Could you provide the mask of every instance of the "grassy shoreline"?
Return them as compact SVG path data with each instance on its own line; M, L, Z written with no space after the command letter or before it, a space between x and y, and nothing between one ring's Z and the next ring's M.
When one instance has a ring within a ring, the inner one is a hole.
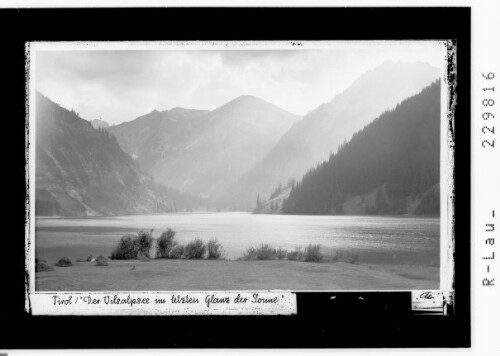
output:
M325 263L279 260L256 261L200 260L180 260L159 259L157 260L129 260L111 261L108 267L96 267L93 263L77 262L71 267L56 267L54 271L35 273L35 290L40 291L176 291L199 290L265 290L274 289L297 290L391 290L434 289L439 288L439 267L388 265L354 264L341 262L333 263Z

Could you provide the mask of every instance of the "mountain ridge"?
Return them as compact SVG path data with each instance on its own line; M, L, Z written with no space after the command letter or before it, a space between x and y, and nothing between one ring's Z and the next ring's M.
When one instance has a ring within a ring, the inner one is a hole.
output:
M90 122L79 117L74 111L70 111L55 103L40 93L36 93L36 145L35 149L36 175L35 187L36 191L35 210L37 215L61 216L116 215L174 211L180 208L186 208L203 203L201 199L185 195L158 184L139 169L133 159L121 149L113 135L106 129L95 129Z
M288 197L282 202L282 211L286 214L423 214L439 214L440 116L440 84L438 80L425 88L420 93L408 98L391 110L385 112L361 130L355 133L351 140L342 145L335 154L331 154L328 160L309 170L299 183L294 184Z
M283 183L291 178L298 179L312 166L327 159L331 152L335 152L341 143L386 110L394 107L403 100L419 91L439 77L439 70L425 63L387 62L358 77L350 86L327 102L317 107L295 123L278 141L265 157L241 176L227 191L218 198L224 203L235 208L252 209L257 195L268 195L279 183Z
M150 172L158 181L185 192L205 197L210 197L226 188L228 183L233 181L253 164L263 157L279 138L300 116L290 113L269 102L251 95L241 95L211 111L184 109L184 120L178 120L179 110L149 113L129 122L110 127L109 131L115 135L122 149L137 159L141 167Z

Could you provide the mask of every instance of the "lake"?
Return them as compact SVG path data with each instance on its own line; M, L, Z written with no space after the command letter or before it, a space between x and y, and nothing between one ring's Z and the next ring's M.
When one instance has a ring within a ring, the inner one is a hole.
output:
M360 263L425 265L435 267L439 265L439 217L431 217L332 216L258 215L235 212L223 212L219 213L184 213L106 217L60 218L36 217L35 255L53 262L64 256L74 259L85 258L90 254L109 256L112 249L121 236L127 233L154 229L153 236L158 237L165 228L173 228L177 233L176 238L181 243L185 243L195 238L200 238L206 241L216 237L222 244L230 259L237 259L250 247L256 247L263 243L290 250L310 244L321 244L324 251L347 251L358 254Z

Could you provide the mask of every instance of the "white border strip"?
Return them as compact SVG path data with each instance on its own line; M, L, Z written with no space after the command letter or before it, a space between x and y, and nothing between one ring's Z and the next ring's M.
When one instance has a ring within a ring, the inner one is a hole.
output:
M471 108L472 112L471 135L471 168L472 172L471 191L471 216L472 220L471 231L471 309L472 343L473 349L479 354L500 354L500 284L500 251L497 247L500 243L500 137L498 133L500 126L500 4L498 0L481 1L481 5L474 6L472 10L472 35L471 60L472 76L471 81L472 95ZM482 140L495 138L495 149L482 148ZM496 126L496 135L484 135L481 129L485 126ZM494 107L484 107L481 101L486 98L492 98L496 101ZM495 223L496 230L490 236L485 232L487 223ZM484 278L495 278L495 286L482 286ZM496 117L492 120L483 120L482 116L483 112L492 112ZM484 80L482 74L492 72L496 75L492 81ZM482 258L491 255L492 251L496 251L495 259L489 263ZM492 237L497 239L494 246L486 245L485 240ZM483 91L484 87L495 87L495 92ZM490 265L490 273L486 272L488 263ZM492 210L495 210L495 218L492 218Z
M35 92L36 84L35 67L37 51L44 50L64 51L69 50L170 50L267 50L271 49L288 50L332 49L351 48L389 48L395 44L412 46L412 48L432 42L442 42L443 47L447 45L447 41L406 40L402 41L249 41L245 42L201 41L185 42L181 41L141 42L31 42L27 48L30 52L30 64L29 68L30 80L28 91L30 99L28 115L30 124L35 122ZM450 176L452 172L445 157L449 157L450 153L448 143L449 138L447 114L448 110L448 88L445 81L448 62L444 60L441 70L441 171L440 183L441 199L440 242L441 256L440 287L446 294L450 292L452 288L449 281L453 278L453 267L448 265L450 257L448 248L453 242L453 238L449 234L452 230L449 209L446 213L451 188L448 180L443 179ZM29 297L26 302L26 310L30 310L35 314L53 313L49 304L44 311L47 293L35 292L35 239L33 235L35 231L35 218L30 218L26 227L26 264L29 268ZM29 150L30 165L29 174L30 182L35 182L35 125L26 125L30 139ZM138 294L187 293L239 293L236 291L214 292L201 291L163 292L158 291L138 292L120 292L106 291L104 292L84 292L91 295L124 293L134 295ZM35 217L34 204L35 188L34 184L29 184L30 217ZM148 309L145 314L157 313L165 315L165 309L158 310ZM320 292L361 292L358 290L352 290L333 291L323 290ZM289 300L283 297L288 313L290 304ZM273 293L277 291L261 291L257 293ZM65 294L62 292L54 292L51 298L55 295ZM91 311L83 309L80 313L85 314ZM269 313L267 309L263 308L261 313ZM254 311L245 311L254 315ZM368 292L377 292L372 289ZM240 293L249 293L248 290ZM72 292L76 295L81 292Z

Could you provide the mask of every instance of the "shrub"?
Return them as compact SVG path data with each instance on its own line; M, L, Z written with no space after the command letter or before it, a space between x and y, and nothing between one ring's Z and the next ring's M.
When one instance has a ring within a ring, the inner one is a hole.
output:
M141 231L138 233L137 240L139 250L139 254L145 257L149 258L150 256L150 251L152 247L154 242L154 238L152 236L153 229L149 232L145 231Z
M287 256L287 251L283 249L280 248L274 251L276 251L276 258L280 260L282 260L286 258Z
M240 257L240 259L245 260L256 260L257 258L257 249L253 247L249 247L251 248L248 248L242 257Z
M207 248L204 243L201 239L195 239L187 244L184 251L184 257L188 259L203 259L204 256L206 252Z
M67 267L72 266L72 262L69 258L65 257L62 257L56 264L56 266L61 267Z
M218 259L222 258L225 254L225 252L221 244L214 238L209 241L207 245L207 250L208 254L207 258L210 259Z
M156 250L156 258L169 258L172 251L177 244L175 240L175 231L171 229L167 229L167 230L163 232L157 241Z
M321 251L321 245L315 245L309 244L304 251L303 249L297 248L293 251L288 251L281 248L276 249L267 244L262 244L259 248L252 247L248 248L244 254L238 259L243 260L273 260L277 259L281 260L286 259L293 261L320 262L325 261L325 257ZM334 257L335 260L338 257Z
M100 256L96 258L96 266L108 266L108 260L107 258L103 256Z
M151 247L153 246L154 240L152 236L152 229L151 232L141 231L136 235L127 234L122 237L115 248L113 250L110 257L112 259L137 259L139 255L149 258L150 254Z
M257 250L257 259L260 260L272 260L276 258L276 249L272 248L267 244L262 244Z
M241 258L241 259L246 260L273 260L277 258L277 250L273 248L269 247L271 246L267 244L262 244L261 246L257 248L251 247L247 249L245 253Z
M319 262L323 260L323 256L321 253L321 247L319 244L315 245L309 244L306 248L305 250L304 259L306 262Z
M287 256L286 257L288 260L297 261L303 260L304 256L304 255L303 251L299 248L297 248L293 251L291 251L287 252Z
M35 271L38 272L53 271L54 269L54 267L48 264L47 263L45 260L36 258L35 261Z
M115 248L113 250L110 257L112 259L137 259L139 252L139 245L136 236L129 234L122 236L122 237Z
M182 258L184 254L185 248L183 245L176 245L172 250L170 253L169 257L173 259L178 259Z

